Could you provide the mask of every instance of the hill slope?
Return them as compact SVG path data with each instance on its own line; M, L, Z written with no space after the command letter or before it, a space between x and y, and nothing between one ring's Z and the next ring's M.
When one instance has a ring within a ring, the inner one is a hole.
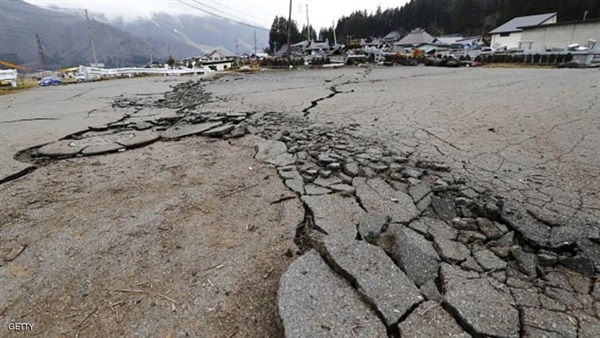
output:
M237 41L239 54L254 51L254 29L217 18L189 15L177 16L157 14L147 18L142 18L132 21L108 20L99 21L91 19L91 29L98 62L104 63L109 67L119 67L146 64L151 58L164 61L170 54L177 58L201 55L214 49L226 49L235 54ZM0 5L0 59L19 64L26 65L33 69L39 68L41 64L35 34L39 36L44 55L47 70L92 63L93 59L88 24L83 13L65 12L38 7L20 0L1 0ZM256 30L259 51L268 39L266 31Z

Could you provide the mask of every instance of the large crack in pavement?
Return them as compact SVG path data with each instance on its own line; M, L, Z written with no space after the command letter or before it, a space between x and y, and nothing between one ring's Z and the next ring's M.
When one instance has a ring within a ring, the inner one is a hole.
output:
M191 82L178 86L159 101L119 98L114 106L135 111L115 122L68 136L58 141L21 152L17 157L41 165L50 161L81 156L93 156L195 135L227 139L252 134L257 148L256 159L274 165L285 185L304 203L305 217L296 230L297 259L282 278L278 307L286 337L316 336L323 334L357 335L378 332L391 337L403 336L425 323L431 324L421 330L431 337L451 333L464 336L512 337L552 332L568 336L597 336L600 331L600 223L589 220L563 216L543 208L536 208L486 190L473 181L453 173L448 164L421 159L414 149L394 149L380 140L356 136L359 124L340 127L315 123L306 118L320 102L341 93L335 85L328 96L313 101L302 117L273 112L240 112L218 113L203 111L202 104L208 98L201 83ZM135 120L136 114L149 106L176 110L176 116ZM306 278L292 278L299 271L335 281L326 285L337 285L335 290L322 288ZM425 133L450 147L459 148L423 128ZM423 302L434 302L443 306L422 311ZM353 306L340 308L334 297L340 297ZM306 297L303 290L311 290L311 297ZM379 318L375 322L359 318ZM391 279L398 286L390 287Z

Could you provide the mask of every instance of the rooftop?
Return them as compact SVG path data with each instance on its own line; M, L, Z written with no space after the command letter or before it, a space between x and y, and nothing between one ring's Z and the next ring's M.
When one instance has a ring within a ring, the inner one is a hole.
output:
M521 27L530 26L536 26L540 25L545 22L557 15L557 13L545 13L547 14L534 15L530 16L516 17L491 31L490 34L495 34L515 32L522 31Z

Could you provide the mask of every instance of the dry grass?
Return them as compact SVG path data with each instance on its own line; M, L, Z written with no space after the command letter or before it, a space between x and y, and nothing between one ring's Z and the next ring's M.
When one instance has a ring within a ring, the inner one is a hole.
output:
M557 68L556 65L533 64L531 64L509 63L491 63L483 65L483 67L488 68L508 68L515 69L513 68L522 69L553 69Z
M29 89L34 88L38 86L37 81L38 80L32 79L19 79L17 83L18 83L18 87L6 86L0 86L0 96L18 92Z

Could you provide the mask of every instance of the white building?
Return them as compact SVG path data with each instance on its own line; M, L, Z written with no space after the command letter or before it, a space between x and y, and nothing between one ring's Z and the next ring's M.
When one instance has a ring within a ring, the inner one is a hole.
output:
M553 24L557 23L557 13L548 13L546 14L534 15L530 16L516 17L491 31L490 33L492 37L491 44L492 49L519 49L519 44L522 40L523 27L529 27Z
M537 52L567 51L569 46L578 45L581 47L586 47L591 51L600 52L600 23L600 19L593 19L591 20L564 22L539 26L524 27L519 45L519 49L523 49L524 51Z

